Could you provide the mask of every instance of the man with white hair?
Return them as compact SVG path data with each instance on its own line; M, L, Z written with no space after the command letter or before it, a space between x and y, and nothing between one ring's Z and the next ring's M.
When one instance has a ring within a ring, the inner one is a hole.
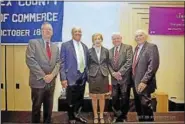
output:
M42 38L40 39L34 39L30 40L26 51L26 63L30 71L29 84L31 88L32 108L32 123L40 123L40 111L42 103L43 103L43 119L44 123L51 123L51 119L53 104L53 96L55 87L56 77L59 71L60 67L60 62L59 49L56 45L51 42L51 38L53 34L53 29L51 24L47 22L46 22L42 24L41 28L42 34Z
M132 77L134 85L134 89L133 87L135 102L136 110L137 112L139 121L154 121L153 115L153 111L151 101L151 93L153 93L155 91L156 87L156 77L155 75L158 69L159 65L159 54L157 46L155 44L149 43L147 41L147 33L143 30L137 30L135 34L135 40L137 43L137 45L135 49L133 62L132 67Z
M109 52L109 68L111 76L112 90L112 107L114 114L114 118L113 123L116 122L125 122L127 119L127 115L129 108L129 101L131 82L131 74L132 64L133 54L132 47L131 45L127 45L122 43L122 38L120 34L121 33L113 33L112 37L112 41L114 46ZM121 102L119 101L120 99L121 97ZM119 104L119 103L121 103L120 107Z

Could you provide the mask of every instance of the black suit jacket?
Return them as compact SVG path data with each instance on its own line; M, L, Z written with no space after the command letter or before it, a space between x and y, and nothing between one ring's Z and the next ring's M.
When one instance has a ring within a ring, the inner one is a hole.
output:
M99 69L100 69L101 73L105 76L108 76L109 74L108 66L109 52L106 48L102 47L101 46L100 60L99 62L98 57L96 53L95 48L91 47L93 48L89 49L88 54L88 72L89 76L91 76L95 77L96 76Z

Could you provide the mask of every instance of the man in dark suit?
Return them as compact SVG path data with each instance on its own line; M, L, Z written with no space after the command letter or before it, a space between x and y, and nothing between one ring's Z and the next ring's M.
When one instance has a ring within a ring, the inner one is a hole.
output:
M76 27L72 29L72 40L69 41L62 44L61 49L60 57L61 61L61 67L60 76L61 82L63 87L66 88L66 97L68 104L68 111L69 123L74 124L78 121L85 123L87 122L80 114L80 109L81 111L84 95L85 86L87 79L87 61L88 49L86 45L82 42L81 43L81 38L82 32L80 28Z
M31 39L29 43L26 52L26 63L30 71L29 82L30 88L31 86L32 107L32 123L40 123L40 111L42 103L43 103L43 111L44 123L49 123L51 122L51 118L53 105L53 97L56 77L59 71L60 67L60 57L59 50L58 46L54 44L51 42L51 38L53 34L53 29L51 24L47 22L46 22L42 24L41 28L42 34L42 38L40 39Z
M155 44L149 43L147 41L147 33L143 30L138 30L135 35L135 39L137 43L137 45L135 49L133 62L132 67L132 77L134 85L134 89L133 87L135 102L136 110L137 112L139 121L154 121L153 115L153 111L151 101L151 93L153 93L155 91L156 87L156 76L155 76L159 66L159 54L157 46Z
M109 52L109 68L111 76L112 88L112 110L113 108L115 118L114 118L113 122L123 122L127 120L127 115L129 108L129 102L131 83L131 73L132 61L133 55L132 46L128 45L122 43L122 38L120 34L121 33L116 33L112 35L112 39L114 46ZM118 101L119 102L122 104L119 107L118 105ZM121 98L121 102L120 102L120 98Z

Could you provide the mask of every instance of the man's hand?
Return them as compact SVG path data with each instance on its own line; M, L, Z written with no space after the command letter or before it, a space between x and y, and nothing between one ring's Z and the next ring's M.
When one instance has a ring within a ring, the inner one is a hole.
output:
M48 74L47 76L46 74L44 78L43 78L46 83L50 83L53 79L54 78L53 74Z
M142 82L138 85L138 92L140 93L146 88L147 84Z
M117 79L118 81L123 79L122 78L122 77L120 72L114 72L113 75L113 77Z
M61 80L61 84L63 88L67 88L68 84L67 85L67 80L63 80L62 82Z
M118 80L122 80L122 76L120 72L116 72L118 73Z

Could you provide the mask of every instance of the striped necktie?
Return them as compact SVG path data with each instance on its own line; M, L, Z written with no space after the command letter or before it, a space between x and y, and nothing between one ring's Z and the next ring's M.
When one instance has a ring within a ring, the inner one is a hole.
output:
M118 69L118 65L119 53L118 48L117 46L115 51L114 58L114 63L113 64L115 69L117 70Z

